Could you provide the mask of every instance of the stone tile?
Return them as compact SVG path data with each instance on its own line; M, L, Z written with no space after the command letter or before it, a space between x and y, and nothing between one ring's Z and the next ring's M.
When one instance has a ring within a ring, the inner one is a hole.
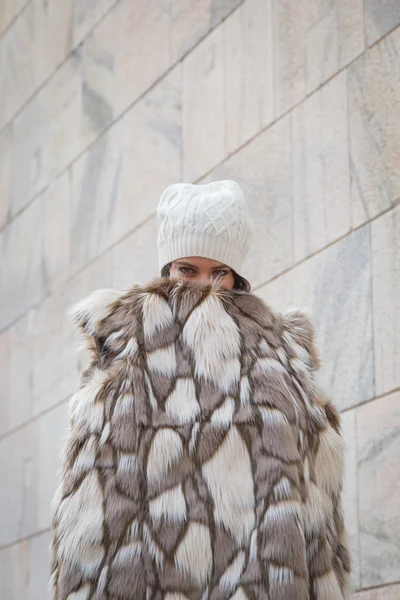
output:
M73 44L75 47L112 8L116 3L117 0L73 0L73 32L72 36L73 40Z
M285 270L293 264L292 232L292 212L290 123L289 118L286 117L258 136L236 154L212 172L212 179L236 179L242 187L249 205L251 217L255 227L249 255L243 267L243 274L254 286L258 286Z
M152 90L131 109L110 131L91 147L89 151L78 160L73 167L72 258L72 267L75 271L141 224L155 211L161 193L165 187L181 179L181 118L180 67L172 71Z
M372 237L373 280L374 329L375 349L375 372L377 393L382 394L400 386L400 293L400 205L371 223Z
M55 70L64 60L72 48L72 38L71 34L72 26L72 15L74 0L65 0L61 3L56 0L32 0L33 21L31 50L34 54L33 62L36 74L36 87L42 84Z
M37 180L40 174L40 149L41 138L44 137L41 125L43 118L40 113L39 100L38 95L31 100L15 118L13 122L13 137L12 152L8 159L11 160L11 183L9 217L13 216L17 213L30 201L38 187Z
M45 188L51 180L57 176L79 153L84 147L94 139L95 135L91 130L85 129L88 117L83 108L83 94L81 77L82 57L81 49L77 49L68 59L55 74L39 94L41 135L35 153L35 166L37 173L34 182L32 193L37 193Z
M77 276L63 285L40 305L36 311L35 320L35 330L32 365L33 370L32 379L33 407L33 414L37 415L72 395L75 391L84 356L78 353L79 346L81 341L75 334L74 328L66 313L72 305L93 291L98 288L111 287L110 254L108 253L90 265Z
M365 19L367 40L369 45L371 45L390 31L400 24L400 3L396 0L365 0Z
M45 293L46 285L45 274L43 268L43 256L40 232L41 222L41 202L35 201L17 218L7 225L0 234L0 288L4 291L0 298L0 328L4 328L41 299Z
M296 262L317 251L349 231L351 226L349 151L347 119L347 91L345 74L340 74L307 99L292 112L293 169L293 218L294 254Z
M211 15L212 27L216 26L234 10L238 5L242 4L243 0L211 0Z
M0 454L3 458L0 462L0 474L2 484L0 488L0 546L12 544L14 541L32 534L36 530L37 516L37 496L36 492L37 470L37 462L36 457L37 453L38 427L37 423L33 422L0 440Z
M208 33L210 25L212 0L201 0L197 2L190 0L176 0L170 4L170 33L172 48L172 54L171 58L173 63L180 59Z
M115 61L114 57L115 45L115 36L114 23L111 16L103 20L85 40L82 49L82 56L80 69L82 81L82 135L83 139L90 141L96 138L110 125L114 118L115 92L114 79ZM95 5L100 7L104 3L100 2ZM85 5L94 3L85 1ZM94 5L92 13L96 13Z
M87 116L82 109L82 86L80 71L81 56L78 52L69 58L54 75L49 82L23 109L15 119L14 130L12 188L12 200L11 211L14 216L32 197L45 189L49 183L53 179L63 170L96 135L86 124Z
M281 115L298 102L306 95L306 42L305 19L305 0L301 0L297 2L282 2L278 0L274 0L274 22L273 26L274 70L275 105L275 116Z
M46 283L47 290L51 292L64 281L68 278L70 270L70 238L71 234L70 211L71 198L70 181L70 171L66 171L49 186L40 199L42 203L43 255Z
M398 67L400 51L400 28L351 64L349 71L349 103L352 185L353 225L357 226L374 217L391 206L399 199L400 173L398 166L400 159L400 125L398 117L400 109L400 76Z
M29 541L24 541L7 548L0 550L0 597L4 600L28 600L27 589L30 574L29 571Z
M319 0L311 2L306 0L304 8L305 12L306 44L306 89L307 93L311 92L335 73L339 70L338 55L338 43L337 10L336 2L331 0Z
M218 27L183 60L183 148L184 166L183 171L184 179L192 182L203 176L211 169L225 158L225 117L224 94L224 42L223 27Z
M115 18L115 30L117 34L115 48L115 84L116 112L119 114L126 109L160 77L165 73L172 64L170 30L170 19L167 0L163 0L149 4L146 0L138 0L134 3L129 0L122 0L117 5L111 18Z
M37 459L38 463L37 500L38 511L37 520L37 529L41 531L51 526L51 503L56 489L59 483L60 458L62 447L66 437L68 421L67 402L63 404L40 417L38 425L39 434Z
M7 94L3 95L5 103L0 110L0 124L2 125L8 121L48 77L53 73L56 68L65 58L71 48L71 41L70 37L72 0L65 0L61 3L56 0L32 0L0 42L4 47L4 61L5 68L4 83Z
M362 0L355 0L351 2L344 0L300 0L295 3L274 0L274 49L275 71L274 75L275 85L275 116L279 116L299 102L308 94L330 78L341 68L361 53L364 49L364 29Z
M9 27L13 20L28 3L29 5L29 0L2 0L0 7L0 35Z
M351 581L353 590L360 589L360 569L359 546L358 516L357 477L356 430L356 408L345 412L341 415L342 423L342 434L345 444L345 456L344 485L342 498L342 502L349 549L351 557L352 566Z
M224 23L225 30L226 130L226 136L227 150L231 153L262 129L273 120L273 74L272 51L272 0L248 0L237 9Z
M6 431L9 431L27 422L32 417L32 368L33 346L34 322L34 312L30 311L10 327L9 332L9 355L8 359L9 365L8 378L9 384L7 408Z
M321 374L321 382L333 400L341 410L346 409L370 399L375 395L374 380L371 291L371 265L369 228L367 226L356 231L278 278L258 291L261 297L280 311L294 306L308 308L317 333L317 343L321 353L324 365Z
M49 589L49 578L50 580L49 565L50 559L49 554L49 550L51 539L51 532L45 532L33 537L29 541L29 573L28 596L28 600L50 600L51 596Z
M128 287L136 283L146 283L159 275L157 247L158 223L156 216L153 216L130 235L111 249L112 263L111 271L112 273L112 287L121 288Z
M337 4L337 17L339 60L339 64L341 68L353 60L365 50L364 13L364 4L363 0L353 0L349 3L348 0L336 0Z
M397 600L400 596L400 584L395 584L387 586L358 592L352 596L352 600Z
M400 393L396 392L388 396L376 400L357 410L357 432L359 487L359 510L362 588L399 581L400 571L400 522L398 516L400 489L400 467L399 463L400 447L399 427L400 421Z
M36 67L32 59L32 49L35 37L34 16L34 6L32 1L20 16L6 32L0 41L0 53L2 65L2 89L8 90L6 94L2 93L0 97L0 127L7 123L33 91L37 84Z
M0 333L0 436L7 430L8 410L10 383L10 377L9 373L10 367L10 337L9 330L5 330Z
M7 223L10 216L11 189L12 155L13 132L12 127L12 123L0 133L0 196L1 200L0 205L0 229Z

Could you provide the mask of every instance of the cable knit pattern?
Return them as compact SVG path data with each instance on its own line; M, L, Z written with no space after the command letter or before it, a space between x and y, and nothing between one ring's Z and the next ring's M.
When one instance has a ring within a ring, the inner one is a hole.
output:
M201 185L181 183L170 186L163 193L158 208L158 215L161 221L158 240L160 270L170 262L183 257L198 256L216 260L229 266L239 273L245 256L248 251L251 227L247 206L243 194L237 183L227 180Z
M342 483L343 453L338 414L332 404L321 397L313 381L318 364L310 322L299 312L277 316L253 294L222 290L210 285L196 285L161 279L145 287L135 287L126 292L102 289L74 308L73 315L92 352L92 360L71 403L69 436L64 453L62 483L55 497L51 571L53 600L342 600L346 598L349 560L345 542L340 499Z

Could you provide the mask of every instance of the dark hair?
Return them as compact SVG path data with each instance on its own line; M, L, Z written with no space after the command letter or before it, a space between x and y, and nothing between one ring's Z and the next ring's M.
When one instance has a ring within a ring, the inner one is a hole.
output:
M232 271L234 278L234 283L233 290L239 290L249 292L251 291L251 285L246 279L239 275L232 269ZM170 275L171 263L169 263L163 267L161 271L161 276L168 278Z

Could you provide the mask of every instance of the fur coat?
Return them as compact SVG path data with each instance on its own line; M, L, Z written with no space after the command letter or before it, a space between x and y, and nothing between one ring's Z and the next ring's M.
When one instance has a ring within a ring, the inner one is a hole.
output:
M295 311L282 315L275 314L258 298L250 293L223 290L210 284L186 284L162 278L145 287L135 286L128 291L100 290L74 308L73 316L91 352L91 362L70 405L70 428L64 453L62 482L54 501L52 556L52 587L54 600L343 600L347 595L349 560L345 542L341 503L343 452L337 409L320 395L314 381L319 362L313 344L313 330L306 316Z

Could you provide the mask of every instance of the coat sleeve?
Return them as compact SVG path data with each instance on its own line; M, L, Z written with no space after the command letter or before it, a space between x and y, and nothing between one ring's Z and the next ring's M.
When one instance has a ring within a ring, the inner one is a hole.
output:
M122 454L112 433L113 415L118 405L129 408L132 399L128 389L123 393L110 389L110 374L104 364L102 353L101 327L110 312L110 307L116 299L115 292L111 290L104 290L93 295L73 309L73 317L85 341L91 355L89 368L82 375L79 388L70 403L69 431L62 456L62 473L61 482L53 501L53 519L51 553L51 588L53 600L66 600L70 598L102 598L122 594L124 590L112 590L114 574L120 567L131 549L132 577L136 577L136 586L140 585L142 568L140 563L139 526L137 517L139 489L134 447L135 434L132 430L132 446L121 461L117 459Z
M296 310L285 315L286 336L293 376L299 391L299 395L303 398L306 418L305 435L302 454L304 485L302 508L304 533L306 542L307 564L310 592L314 600L346 600L349 595L349 586L350 560L346 541L341 500L343 481L344 447L340 426L340 416L335 406L323 394L316 382L316 374L320 366L320 362L314 343L314 332L308 317Z

